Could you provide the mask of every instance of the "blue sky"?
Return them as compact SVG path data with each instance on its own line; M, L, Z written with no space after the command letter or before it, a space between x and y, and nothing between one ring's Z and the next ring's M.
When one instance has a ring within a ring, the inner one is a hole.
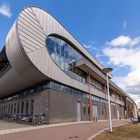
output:
M140 100L140 77L139 73L140 67L140 62L137 60L140 60L140 6L140 0L109 0L105 1L101 0L55 0L20 0L20 2L17 0L1 0L0 3L0 49L3 47L5 40L7 34L21 9L29 5L33 5L38 6L46 10L56 17L59 22L63 24L66 29L82 44L83 44L86 49L94 56L105 66L110 66L114 68L113 75L113 81L121 87L127 92L135 99Z

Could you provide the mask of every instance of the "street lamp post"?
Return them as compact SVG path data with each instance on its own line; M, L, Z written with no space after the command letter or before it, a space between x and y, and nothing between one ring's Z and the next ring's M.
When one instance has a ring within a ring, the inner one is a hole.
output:
M102 70L106 75L107 80L106 78L107 82L107 88L108 98L108 102L109 116L109 120L110 128L110 132L112 132L112 122L111 111L110 98L109 84L109 73L114 69L110 68L105 68Z

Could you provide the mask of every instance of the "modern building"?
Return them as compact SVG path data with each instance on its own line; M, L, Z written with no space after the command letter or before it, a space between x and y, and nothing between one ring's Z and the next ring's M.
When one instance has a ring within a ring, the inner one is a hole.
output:
M137 102L138 114L140 117L140 102Z
M13 25L6 38L5 44L0 53L0 115L30 114L34 116L36 114L41 113L45 114L45 118L48 123L78 121L90 120L90 113L93 120L103 120L108 119L108 108L106 86L106 74L102 71L104 67L92 56L88 53L82 45L50 14L48 12L37 7L28 7L20 11L19 15ZM110 87L111 105L112 119L130 118L135 114L134 110L136 105L132 98L109 79Z

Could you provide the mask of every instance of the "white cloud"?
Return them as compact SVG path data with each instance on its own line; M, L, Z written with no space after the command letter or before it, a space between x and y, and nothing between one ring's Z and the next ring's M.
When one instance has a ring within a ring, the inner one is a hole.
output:
M86 44L82 45L87 49L93 48L92 47L92 45L84 45Z
M83 48L90 49L97 51L99 49L91 44L87 45L84 44L83 46L85 47Z
M109 43L110 46L124 46L128 44L131 40L128 36L124 36L122 35L114 39L110 42Z
M138 44L139 42L140 44L140 36L139 36L135 38L131 38L128 36L127 36L122 35L114 39L108 43L107 44L111 46L134 46Z
M125 82L127 86L134 87L139 87L140 89L140 66L136 67L135 69L128 73L127 77L124 78L124 82ZM139 58L139 60L140 60L140 59Z
M97 46L96 48L97 44L96 42L92 42L92 41L88 44L83 44L84 48L88 49L92 49L93 50L98 51L98 50Z
M140 48L114 48L108 47L103 50L104 56L105 54L108 58L109 56L109 62L114 65L116 65L120 67L124 67L128 66L130 67L130 71L126 77L124 78L124 82L129 86L135 86L139 85L140 87L140 75L139 77L140 70Z
M127 26L127 21L123 21L123 25L122 26L124 30Z
M0 14L4 15L5 16L10 18L12 15L9 5L10 4L5 3L4 4L0 6Z
M134 48L130 48L120 47L122 48L116 47L108 47L104 49L103 50L104 55L108 56L109 58L110 63L114 64L115 65L119 65L120 67L125 66L131 66L132 69L137 68L140 63L140 47Z
M103 54L109 58L109 63L114 64L112 65L119 67L123 67L124 69L127 67L131 68L125 77L118 76L113 78L114 82L116 83L122 88L129 93L134 97L138 96L140 100L140 37L133 38L133 39L127 36L119 36L119 37L110 41L109 46L105 46L107 47L103 49ZM111 45L113 46L110 46ZM130 46L127 46L128 45ZM122 47L119 47L120 46Z
M112 80L120 87L125 91L126 91L126 86L123 79L125 78L120 76L114 76L116 77L113 76Z
M135 95L130 93L128 94L133 98L136 103L138 103L140 100L139 101L140 97L140 96L136 94Z

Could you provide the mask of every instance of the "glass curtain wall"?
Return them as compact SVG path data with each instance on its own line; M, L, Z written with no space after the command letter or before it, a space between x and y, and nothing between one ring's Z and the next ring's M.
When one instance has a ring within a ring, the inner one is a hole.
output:
M65 41L57 37L53 36L48 36L46 40L46 46L51 57L60 68L67 74L73 78L81 82L85 83L86 81L86 74L81 70L75 67L75 62L78 61L84 57L68 43Z

